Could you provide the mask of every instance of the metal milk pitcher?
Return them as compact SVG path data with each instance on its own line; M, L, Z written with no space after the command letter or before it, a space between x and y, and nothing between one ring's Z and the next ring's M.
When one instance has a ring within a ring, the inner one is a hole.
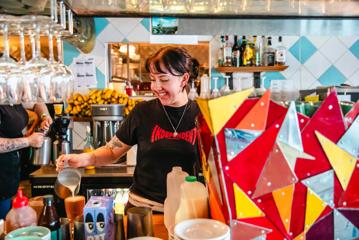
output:
M33 165L37 165L39 166L44 165L48 165L50 164L51 156L51 149L52 145L51 138L49 137L44 137L44 141L41 147L39 148L33 148L32 161Z

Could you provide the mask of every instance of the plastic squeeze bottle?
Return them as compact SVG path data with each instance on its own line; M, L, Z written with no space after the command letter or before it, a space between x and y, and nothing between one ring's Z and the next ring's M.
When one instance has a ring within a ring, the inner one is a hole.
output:
M182 183L184 183L185 179L188 175L188 173L184 172L181 167L176 166L172 168L172 171L167 174L167 197L164 202L164 223L170 236L174 234L175 217L177 210L179 206L180 198L180 187Z
M28 202L28 198L24 196L23 195L22 189L18 189L17 195L12 201L12 208L9 212L6 217L6 232L10 232L18 228L29 226L36 226L37 224L37 215L34 209L29 206Z
M208 218L208 193L206 187L202 183L198 182L195 176L187 176L184 183L180 186L180 203L177 211L175 217L175 223L177 224L184 220L196 218Z

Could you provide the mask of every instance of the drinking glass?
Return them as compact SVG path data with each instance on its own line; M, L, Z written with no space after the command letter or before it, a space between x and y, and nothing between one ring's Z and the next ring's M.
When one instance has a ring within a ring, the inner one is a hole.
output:
M221 95L217 86L218 82L218 77L213 77L214 83L214 87L211 94L211 98L216 98L221 96Z
M194 85L194 81L192 81L191 84L191 86L188 96L189 99L194 100L198 97L198 94L196 89Z
M230 76L226 76L228 75L224 76L225 80L225 85L221 88L221 92L220 90L222 96L225 95L227 95L231 93L231 91L229 85L229 80Z
M72 223L76 217L81 216L83 215L83 211L85 204L85 197L83 196L80 195L76 196L72 196L68 197L64 200L65 206L66 215L67 217L70 221Z

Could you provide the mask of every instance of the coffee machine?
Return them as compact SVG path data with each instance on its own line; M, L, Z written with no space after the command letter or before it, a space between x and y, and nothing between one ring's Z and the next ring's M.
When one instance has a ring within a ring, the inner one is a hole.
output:
M123 115L124 105L122 104L94 104L91 105L92 109L92 126L94 142L94 147L97 148L104 145L109 141L110 141L115 134L119 127L123 119Z
M69 135L69 126L71 119L69 116L57 116L51 126L52 130L55 134L56 141L53 141L53 155L55 161L61 154L69 154L71 151L71 143Z

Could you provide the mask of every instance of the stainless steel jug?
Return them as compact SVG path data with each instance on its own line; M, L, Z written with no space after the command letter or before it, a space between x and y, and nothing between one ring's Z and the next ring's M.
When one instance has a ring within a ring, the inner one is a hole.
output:
M81 175L80 171L74 168L64 166L66 167L58 174L54 187L55 192L58 197L62 199L72 196L72 193L69 187L72 186L74 187L74 195L77 195L80 189L81 179Z
M39 148L33 148L32 161L33 165L37 165L39 166L44 165L48 165L50 164L51 156L51 146L52 148L51 138L49 137L44 137L44 141L41 147Z

